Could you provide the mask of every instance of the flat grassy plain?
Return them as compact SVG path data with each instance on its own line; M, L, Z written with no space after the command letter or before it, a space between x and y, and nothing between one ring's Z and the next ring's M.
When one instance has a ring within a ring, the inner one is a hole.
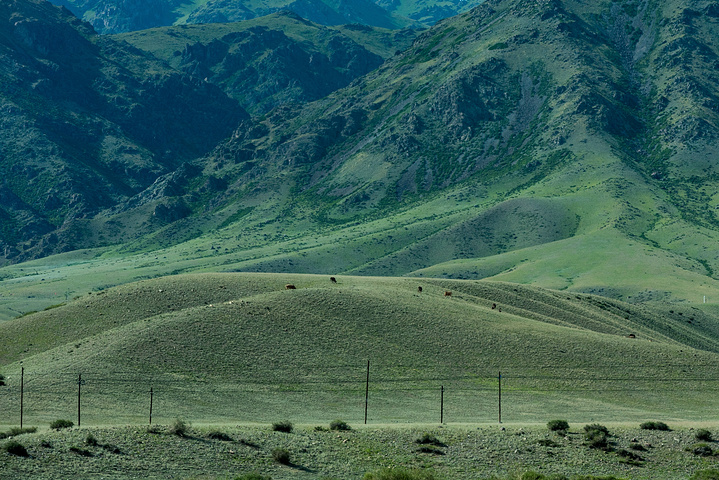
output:
M516 426L478 425L437 426L427 425L353 427L351 431L328 431L326 425L296 425L291 433L274 432L269 425L218 426L194 425L181 437L170 433L170 426L98 428L76 428L59 432L46 431L14 437L27 448L29 458L1 453L0 479L137 478L170 478L224 480L255 473L276 479L302 478L361 479L365 473L387 468L421 469L443 479L516 479L530 471L546 475L560 474L572 479L582 475L594 475L600 478L663 479L686 479L696 472L717 467L716 457L692 454L698 442L695 429L685 426L666 431L640 430L637 426L607 424L611 435L608 451L588 448L581 425L572 425L567 435L550 432L545 425ZM280 447L290 453L290 465L282 465L273 460L272 451ZM421 445L417 441L429 437L435 444Z

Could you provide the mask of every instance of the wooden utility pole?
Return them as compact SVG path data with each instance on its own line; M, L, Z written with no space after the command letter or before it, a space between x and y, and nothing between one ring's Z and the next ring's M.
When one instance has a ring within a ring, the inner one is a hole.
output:
M24 413L24 367L21 367L21 374L20 397L20 429L24 428L23 427Z
M441 405L440 412L441 410L440 417L440 424L442 424L444 423L443 419L444 401L444 386L441 386Z
M77 411L77 424L79 428L81 425L81 389L82 381L81 374L79 374L78 379L78 390Z
M502 379L501 372L500 370L498 377L498 416L499 422L501 425L502 421Z
M365 426L367 424L368 410L368 403L369 385L370 363L369 359L367 362L366 384L365 406L364 418L364 422Z
M152 425L152 421L153 405L153 389L151 386L150 393L150 404L149 421L149 425Z

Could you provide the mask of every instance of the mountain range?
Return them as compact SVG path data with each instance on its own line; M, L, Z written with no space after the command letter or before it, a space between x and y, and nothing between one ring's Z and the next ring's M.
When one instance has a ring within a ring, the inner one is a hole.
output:
M717 87L719 3L703 0L686 2L542 0L528 4L514 0L490 0L421 32L354 25L328 28L285 13L228 26L181 26L103 37L65 10L37 0L15 0L2 6L2 59L3 133L2 242L6 261L15 262L83 248L102 248L98 266L111 254L133 259L154 251L168 260L149 272L116 273L115 284L146 275L208 270L489 278L599 294L630 301L698 301L716 292L719 250L717 146L719 103ZM19 275L18 270L5 270L5 279Z

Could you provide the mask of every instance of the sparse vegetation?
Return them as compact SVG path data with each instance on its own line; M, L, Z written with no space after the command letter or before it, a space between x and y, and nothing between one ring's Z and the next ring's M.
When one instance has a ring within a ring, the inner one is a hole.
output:
M265 476L258 473L251 472L240 476L235 477L234 480L272 480L272 476Z
M96 438L92 433L88 433L85 439L85 444L89 446L98 446L98 441Z
M364 475L363 480L434 480L438 478L433 472L425 470L400 468L386 468L373 472L369 472Z

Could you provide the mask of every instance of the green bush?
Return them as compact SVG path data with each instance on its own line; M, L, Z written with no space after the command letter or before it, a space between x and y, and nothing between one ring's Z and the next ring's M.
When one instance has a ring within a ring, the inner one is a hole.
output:
M88 434L85 439L85 444L91 446L96 446L98 445L98 441L95 436L91 433L88 433Z
M272 424L272 430L275 431L287 433L291 433L293 429L293 425L291 422L287 421L282 421L284 422L277 422Z
M695 439L699 441L702 441L709 442L713 441L712 433L708 430L706 429L700 429L696 431L695 435Z
M417 443L423 445L433 445L441 447L445 447L446 445L434 435L430 433L425 433L415 441Z
M567 421L565 420L552 420L548 422L547 426L550 431L561 432L565 432L569 429L569 425Z
M670 430L667 424L659 421L648 421L640 424L640 428L646 430L653 430L668 431Z
M72 421L63 419L59 419L54 421L50 424L50 428L54 430L59 430L63 429L71 428L75 425Z
M686 451L693 453L694 455L707 457L713 455L714 453L712 449L708 444L704 443L699 443L692 446L686 447Z
M607 427L597 424L593 424L584 426L586 444L589 448L605 450L609 447L609 443L608 438L610 435Z
M363 480L434 480L437 478L433 472L427 470L396 468L385 468L374 472L369 472L364 475Z
M5 381L5 377L4 376L0 374L0 386L4 386L6 385Z
M273 460L280 464L287 465L291 465L291 458L290 453L287 449L281 448L275 448L272 452L272 456Z
M437 455L445 455L445 452L438 447L433 445L424 445L416 449L417 454L418 453L423 453Z
M186 437L189 432L189 428L190 428L188 424L179 418L178 417L170 428L170 433L180 437Z
M691 476L689 480L719 480L719 470L713 469L706 470L701 470L696 472Z
M12 455L23 457L28 457L29 455L25 447L20 443L12 439L3 446L3 450Z
M351 430L351 427L345 421L338 419L334 420L330 423L330 430L337 431L347 431Z

